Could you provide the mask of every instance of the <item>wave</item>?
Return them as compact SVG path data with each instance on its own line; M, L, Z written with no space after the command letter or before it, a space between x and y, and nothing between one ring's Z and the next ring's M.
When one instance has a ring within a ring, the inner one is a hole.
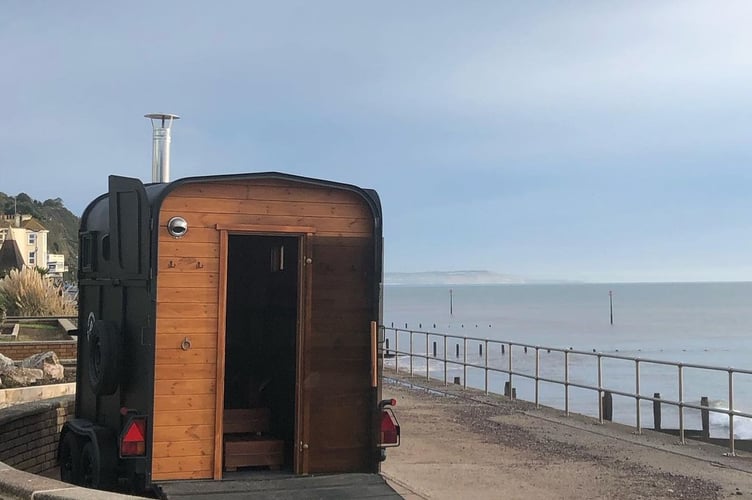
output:
M714 412L709 412L709 422L711 429L711 435L714 435L713 429L718 430L719 437L724 436L728 436L730 425L730 416L726 414ZM733 422L734 424L734 439L752 439L752 418L739 416L734 416ZM728 410L728 402L721 400L709 402L709 406L721 410ZM748 411L737 408L736 410L748 413Z

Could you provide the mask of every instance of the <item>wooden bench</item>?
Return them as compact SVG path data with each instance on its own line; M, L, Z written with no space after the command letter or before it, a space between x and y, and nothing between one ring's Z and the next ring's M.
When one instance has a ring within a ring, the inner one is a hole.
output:
M255 408L251 409L225 409L224 414L224 467L226 471L236 471L238 467L266 466L273 470L279 469L284 461L284 441L263 435L270 429L270 412L268 408Z

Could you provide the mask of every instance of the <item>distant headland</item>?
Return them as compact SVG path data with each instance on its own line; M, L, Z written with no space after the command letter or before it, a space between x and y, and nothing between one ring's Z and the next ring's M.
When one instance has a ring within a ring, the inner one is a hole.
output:
M401 273L403 272L387 272L384 279L385 285L484 285L507 284L546 284L569 283L580 283L579 281L565 280L553 280L531 279L520 276L498 273L485 270L459 270L457 271L434 271Z

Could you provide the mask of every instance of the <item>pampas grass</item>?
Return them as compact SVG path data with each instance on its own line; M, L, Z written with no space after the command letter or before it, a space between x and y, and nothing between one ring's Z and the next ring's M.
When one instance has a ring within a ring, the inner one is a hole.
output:
M52 281L33 269L26 268L19 270L11 270L6 277L0 280L0 309L4 309L7 316L64 316L76 314L76 304L69 299L63 292L61 287L55 286Z

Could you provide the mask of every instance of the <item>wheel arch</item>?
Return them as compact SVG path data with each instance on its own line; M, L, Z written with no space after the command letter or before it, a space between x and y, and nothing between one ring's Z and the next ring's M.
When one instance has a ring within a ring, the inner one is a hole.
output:
M106 471L113 480L117 478L118 461L117 444L117 435L112 429L98 425L86 419L75 418L68 421L64 424L60 434L60 443L62 443L66 434L73 433L81 439L91 441L100 464L103 471ZM57 454L60 459L60 445L59 443ZM85 443L82 441L81 449Z

